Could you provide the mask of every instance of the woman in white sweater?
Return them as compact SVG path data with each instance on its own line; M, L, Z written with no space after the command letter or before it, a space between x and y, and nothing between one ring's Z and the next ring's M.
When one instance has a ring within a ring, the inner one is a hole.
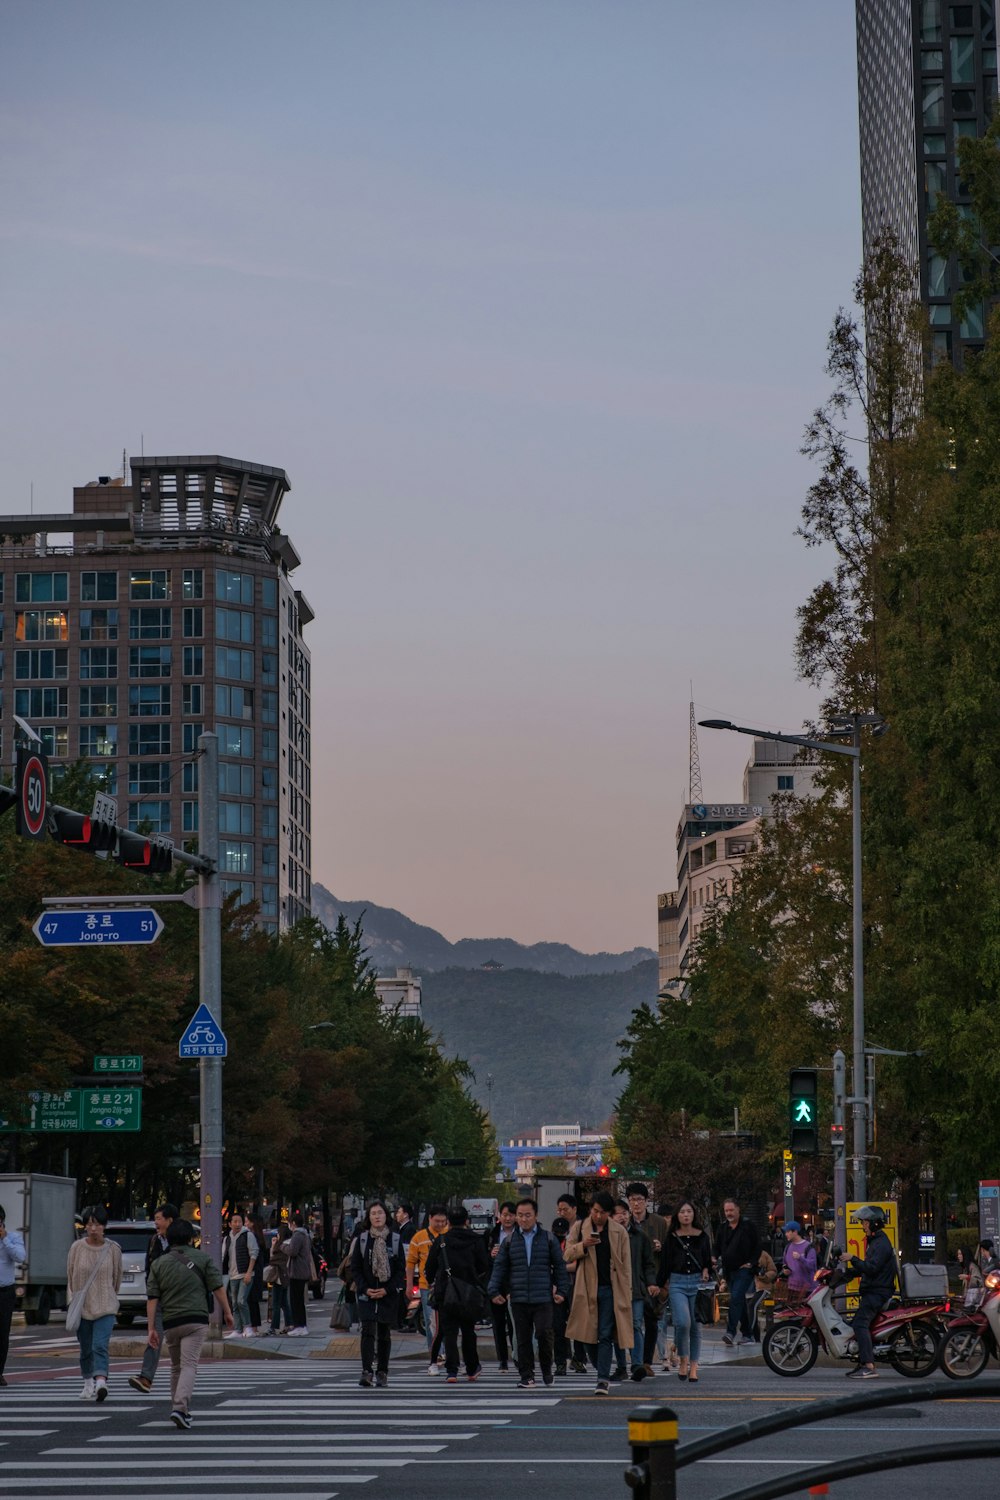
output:
M122 1254L119 1245L104 1236L109 1215L99 1203L81 1210L86 1235L71 1246L67 1261L68 1295L70 1299L86 1287L81 1320L77 1331L83 1387L79 1399L104 1401L108 1396L109 1342L119 1304L118 1294L122 1273Z

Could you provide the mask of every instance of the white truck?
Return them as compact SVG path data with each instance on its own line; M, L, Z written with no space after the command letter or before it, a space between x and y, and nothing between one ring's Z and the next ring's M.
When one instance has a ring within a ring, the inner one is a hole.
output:
M498 1218L498 1200L494 1198L474 1199L463 1199L463 1206L469 1214L469 1222L470 1228L478 1232L484 1233L492 1229Z
M7 1226L20 1232L25 1240L26 1260L15 1272L16 1309L23 1311L27 1324L47 1324L52 1308L65 1308L67 1304L66 1264L68 1252L75 1238L75 1214L77 1206L77 1185L75 1179L34 1173L0 1173L0 1202L5 1210Z

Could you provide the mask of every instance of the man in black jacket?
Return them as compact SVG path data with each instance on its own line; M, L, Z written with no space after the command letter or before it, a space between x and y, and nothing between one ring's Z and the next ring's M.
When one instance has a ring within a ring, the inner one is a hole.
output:
M884 1230L884 1214L878 1206L867 1206L857 1210L856 1217L862 1224L866 1238L864 1259L851 1255L848 1264L849 1269L860 1276L858 1309L852 1321L857 1343L859 1364L848 1373L848 1378L868 1379L877 1377L870 1327L873 1320L886 1304L895 1291L897 1262L895 1250Z
M167 1232L170 1226L179 1216L179 1210L174 1204L165 1202L158 1207L154 1214L155 1231L148 1242L145 1258L145 1274L147 1282L152 1264L168 1250ZM149 1345L145 1349L140 1374L129 1377L129 1386L145 1394L151 1390L163 1345L164 1335L161 1306L157 1301L155 1316L155 1329L158 1335L156 1347Z
M510 1308L506 1302L498 1304L491 1300L490 1304L495 1350L500 1373L508 1373L508 1345L510 1353L516 1362L516 1341ZM516 1205L509 1200L500 1204L498 1222L485 1234L484 1239L490 1259L495 1261L501 1245L510 1237L516 1225Z
M718 1231L716 1242L716 1256L729 1291L729 1304L726 1331L723 1336L723 1344L735 1346L740 1330L745 1341L754 1341L755 1334L751 1327L747 1294L753 1289L755 1272L760 1260L761 1247L759 1233L755 1225L742 1216L739 1204L729 1197L723 1204L724 1220Z
M476 1322L486 1309L485 1286L490 1268L490 1260L483 1237L470 1229L468 1212L462 1207L448 1212L449 1232L436 1238L430 1248L425 1269L426 1280L433 1289L443 1334L447 1383L457 1383L459 1363L459 1335L462 1343L462 1358L469 1381L477 1380L481 1365L477 1350ZM447 1291L449 1280L463 1293L470 1287L479 1293L478 1300L469 1292L470 1304L465 1309L449 1305Z
M537 1204L532 1200L521 1200L516 1209L517 1225L509 1239L502 1244L494 1263L488 1292L495 1304L502 1305L509 1293L516 1333L519 1375L518 1388L533 1388L535 1384L532 1333L537 1336L543 1384L553 1386L553 1306L565 1300L570 1288L565 1262L557 1239L537 1223Z

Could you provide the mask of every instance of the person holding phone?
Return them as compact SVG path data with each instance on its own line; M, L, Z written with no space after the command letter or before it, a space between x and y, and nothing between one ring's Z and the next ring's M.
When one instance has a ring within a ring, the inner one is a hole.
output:
M572 1308L567 1325L567 1337L584 1342L597 1369L596 1396L609 1395L611 1368L615 1345L623 1349L631 1348L633 1341L632 1285L631 1253L628 1233L613 1217L614 1199L608 1192L596 1194L588 1217L580 1223L578 1235L572 1228L566 1247L566 1261L576 1266Z

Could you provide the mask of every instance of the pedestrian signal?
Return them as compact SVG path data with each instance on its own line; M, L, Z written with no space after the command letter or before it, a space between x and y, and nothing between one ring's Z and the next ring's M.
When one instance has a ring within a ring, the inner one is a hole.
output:
M792 1151L801 1154L815 1155L818 1150L818 1130L817 1069L813 1068L791 1069L789 1076L789 1098L790 1144Z

